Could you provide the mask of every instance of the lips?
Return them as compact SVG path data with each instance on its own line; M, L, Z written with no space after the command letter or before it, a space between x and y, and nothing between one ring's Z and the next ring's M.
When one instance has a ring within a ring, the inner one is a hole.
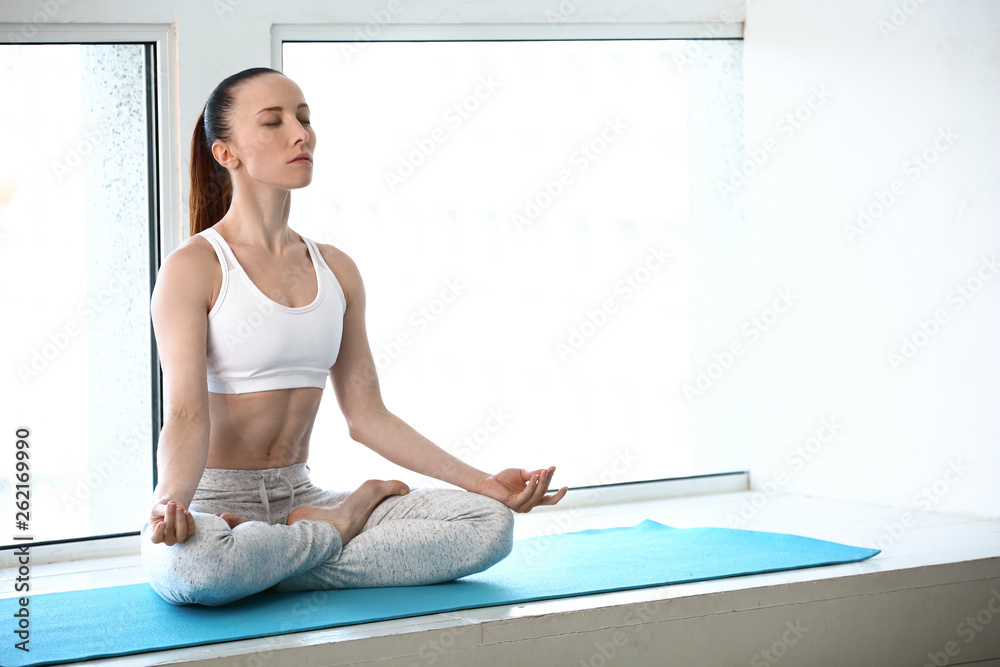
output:
M290 163L302 161L312 163L312 159L310 155L305 153L301 153L291 160Z

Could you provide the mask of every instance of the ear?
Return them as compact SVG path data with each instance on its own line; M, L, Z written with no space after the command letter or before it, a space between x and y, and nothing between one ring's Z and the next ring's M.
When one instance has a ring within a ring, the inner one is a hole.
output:
M212 153L214 157L220 165L228 169L234 169L239 166L240 161L233 150L229 146L222 142L217 140L212 144Z

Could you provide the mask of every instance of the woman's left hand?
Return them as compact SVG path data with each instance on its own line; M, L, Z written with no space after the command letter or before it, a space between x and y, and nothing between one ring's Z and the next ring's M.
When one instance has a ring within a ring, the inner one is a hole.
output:
M567 487L563 487L553 494L546 495L555 470L553 466L548 468L531 471L522 469L510 468L484 478L480 484L479 493L500 501L516 512L527 512L539 505L554 505L567 493Z

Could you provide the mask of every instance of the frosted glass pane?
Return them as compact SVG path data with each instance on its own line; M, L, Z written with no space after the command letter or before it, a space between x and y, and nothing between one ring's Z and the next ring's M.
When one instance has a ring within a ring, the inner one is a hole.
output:
M0 105L0 160L0 281L5 369L0 385L4 397L3 438L13 448L15 428L30 429L31 509L30 533L36 542L137 531L145 518L152 481L149 198L146 68L143 45L70 45L0 45L0 89L12 104ZM13 507L13 456L0 465L0 503ZM10 531L0 538L10 544Z
M746 469L742 441L708 451L696 437L702 416L681 390L691 380L693 352L713 307L699 301L701 272L722 283L739 271L743 220L741 200L720 198L714 182L742 153L741 42L701 41L701 55L685 58L689 41L613 41L368 43L347 58L339 43L285 43L283 49L284 70L304 91L318 136L313 185L293 194L292 228L343 249L357 261L367 286L369 335L387 407L434 441L482 470L558 465L557 483L574 486L687 476ZM330 388L312 436L311 469L317 482L343 489L371 476L400 476L413 484L437 484L396 468L350 440ZM739 292L721 298L738 303Z

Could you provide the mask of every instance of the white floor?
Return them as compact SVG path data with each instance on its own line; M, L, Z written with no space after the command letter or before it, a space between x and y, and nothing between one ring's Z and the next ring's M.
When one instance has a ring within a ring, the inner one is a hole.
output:
M554 508L517 516L515 539L593 528L632 525L648 518L676 527L717 526L783 532L883 549L880 555L863 562L443 614L94 661L87 664L124 667L180 663L204 665L517 665L774 665L892 665L957 664L1000 665L1000 520L891 508L798 496L732 492L593 507ZM36 565L32 567L33 593L140 582L146 580L135 556L58 564ZM0 571L0 597L11 597L10 569Z

